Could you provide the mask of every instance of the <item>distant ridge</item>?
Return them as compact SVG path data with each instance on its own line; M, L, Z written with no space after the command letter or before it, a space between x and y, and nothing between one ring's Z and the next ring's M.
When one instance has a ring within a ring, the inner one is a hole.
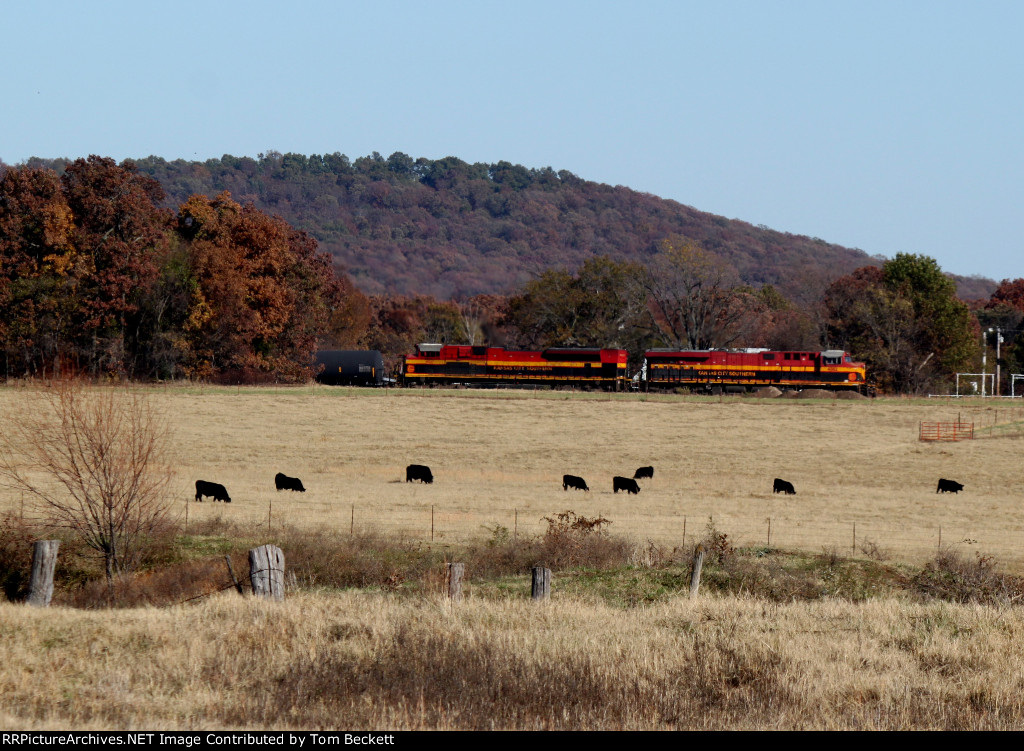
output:
M679 203L620 186L612 187L549 168L532 169L506 162L470 164L452 156L435 161L396 153L386 158L376 153L350 161L344 154L312 155L270 152L254 158L228 156L199 163L150 157L134 161L138 168L159 180L168 194L167 206L175 208L195 193L212 196L226 190L238 201L277 215L315 237L365 293L428 294L443 299L512 292L540 272L552 268L576 269L587 259L600 255L643 263L667 236L682 235L732 263L744 282L756 287L771 283L792 300L803 303L814 301L828 282L861 266L879 264L885 259L808 236L790 234L710 214ZM990 279L954 276L962 299L987 298L997 285ZM65 160L31 160L33 164L61 169Z

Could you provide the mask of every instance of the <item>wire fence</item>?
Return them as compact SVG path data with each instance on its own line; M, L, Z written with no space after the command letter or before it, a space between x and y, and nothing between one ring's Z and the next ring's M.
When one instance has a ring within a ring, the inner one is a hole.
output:
M945 520L935 523L892 523L860 519L802 519L787 517L726 515L695 509L670 515L629 511L581 510L577 504L576 513L593 518L601 516L610 521L607 532L642 545L652 543L667 550L688 549L707 536L710 528L727 535L732 545L742 548L773 548L817 554L825 553L920 564L942 551L955 550L968 556L987 555L1009 570L1024 572L1024 526L989 526L969 520ZM421 509L376 507L372 510L351 506L338 515L345 523L332 524L330 518L321 518L320 529L334 529L340 534L359 534L372 531L412 541L452 546L486 539L540 537L547 531L555 512L544 513L534 509L510 509L499 514L433 506Z

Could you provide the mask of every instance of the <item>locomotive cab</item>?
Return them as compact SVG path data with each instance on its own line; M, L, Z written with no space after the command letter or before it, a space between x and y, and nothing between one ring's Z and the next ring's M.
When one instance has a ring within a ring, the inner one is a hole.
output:
M851 357L842 350L827 350L822 352L821 353L821 364L824 366L838 366L844 364L844 358L846 363L851 363Z

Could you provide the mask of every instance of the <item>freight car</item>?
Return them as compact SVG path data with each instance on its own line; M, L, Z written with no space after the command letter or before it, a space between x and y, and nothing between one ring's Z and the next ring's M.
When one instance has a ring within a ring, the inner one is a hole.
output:
M733 350L706 350L686 351L663 349L654 349L646 352L641 378L646 388L671 388L684 387L713 393L746 391L756 388L772 386L782 389L806 389L853 390L867 393L865 363L853 361L851 356L842 350L808 351L773 351L761 349Z
M382 386L392 379L386 378L382 353L375 350L323 350L317 352L316 364L318 369L316 380L322 384L333 385Z
M497 347L432 344L423 343L417 346L415 354L404 356L401 367L401 379L405 385L448 384L526 386L572 386L613 391L625 390L628 384L626 351L619 349L551 348L540 351L512 351Z

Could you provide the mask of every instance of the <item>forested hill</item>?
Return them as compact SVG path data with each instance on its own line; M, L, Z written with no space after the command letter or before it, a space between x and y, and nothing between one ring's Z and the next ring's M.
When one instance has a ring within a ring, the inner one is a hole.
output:
M194 194L214 195L229 190L233 199L278 216L315 237L366 293L430 294L440 299L463 298L483 293L509 293L549 267L575 270L587 259L601 255L644 262L666 236L681 235L728 260L746 283L758 286L770 282L795 301L817 296L827 282L858 267L879 262L862 251L731 220L648 194L584 180L571 173L548 168L530 169L506 162L469 164L451 156L440 160L414 159L402 153L349 159L341 154L307 156L272 152L256 158L226 156L204 162L169 161L154 156L135 162L140 170L158 179L168 194L167 205L175 208ZM996 286L987 279L958 279L961 298L987 297Z

